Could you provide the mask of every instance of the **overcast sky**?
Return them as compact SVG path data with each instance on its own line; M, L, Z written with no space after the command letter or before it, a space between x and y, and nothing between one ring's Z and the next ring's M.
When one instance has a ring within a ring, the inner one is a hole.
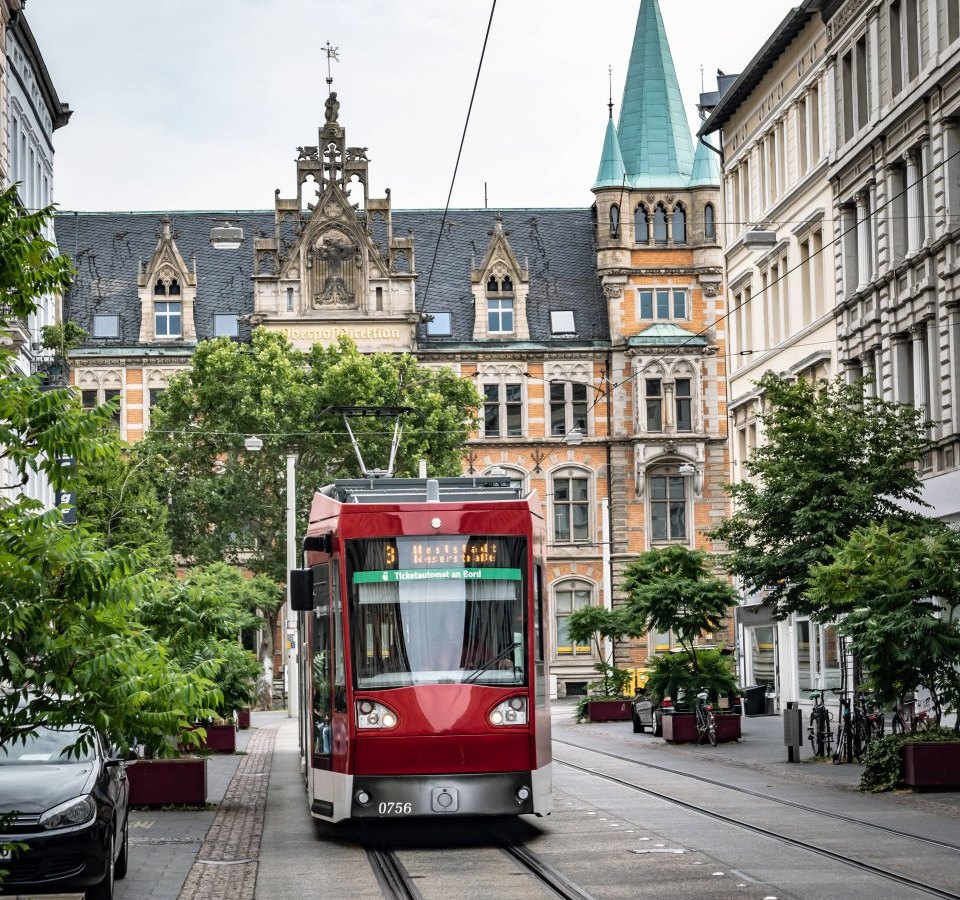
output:
M369 147L372 197L390 187L395 208L442 208L445 203L491 5L490 0L30 0L25 11L59 95L75 111L69 124L56 133L55 199L63 210L272 209L275 187L286 197L295 196L296 146L316 143L327 91L325 41L339 47L340 62L331 64L349 145ZM498 0L452 203L453 207L483 207L486 181L490 208L588 206L598 165L607 114L608 66L612 66L616 117L640 0ZM715 90L717 69L739 73L797 0L661 0L660 6L693 129L702 70L706 90Z

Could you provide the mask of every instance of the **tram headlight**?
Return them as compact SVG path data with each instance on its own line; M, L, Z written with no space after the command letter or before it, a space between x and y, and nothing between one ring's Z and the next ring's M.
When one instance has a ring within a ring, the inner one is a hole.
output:
M369 699L356 700L356 721L358 729L367 730L387 730L395 728L399 722L397 714L382 704Z
M488 716L489 722L495 726L507 726L526 725L528 721L526 696L515 696L501 702L491 710Z

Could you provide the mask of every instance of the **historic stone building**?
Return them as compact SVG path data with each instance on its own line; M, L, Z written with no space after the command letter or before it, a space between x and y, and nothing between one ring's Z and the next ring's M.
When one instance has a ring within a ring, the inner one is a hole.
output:
M60 101L19 0L0 0L0 106L0 189L16 185L18 201L27 210L37 210L53 203L54 131L68 122L72 111ZM24 320L6 316L4 306L0 302L0 316L6 324L0 343L16 350L15 365L22 374L42 373L54 383L65 383L66 373L53 365L52 354L41 346L42 328L55 323L59 317L59 297L49 294L39 297L38 309ZM40 473L29 473L26 484L16 486L18 491L51 507L56 499L47 479ZM8 490L18 482L12 465L0 458L0 485ZM54 229L51 224L45 237L54 241ZM0 492L0 498L11 494Z
M727 79L702 129L703 134L721 133L723 156L722 228L726 279L730 360L727 387L731 435L731 482L744 478L743 464L763 437L758 418L763 400L755 383L768 371L816 380L837 375L833 242L835 237L832 190L828 176L829 157L833 149L826 28L818 0L809 0L791 11L741 74ZM798 700L816 687L837 687L840 675L835 628L798 616L776 623L761 594L746 594L737 619L741 674L744 684L766 684L776 700Z
M331 92L316 141L298 148L290 197L276 196L270 213L62 213L56 224L62 246L74 249L78 277L67 299L67 315L91 333L86 345L71 355L74 381L88 405L119 394L121 435L133 442L149 428L150 408L173 375L187 366L197 341L218 337L246 340L253 326L281 332L298 348L348 335L365 351L413 352L425 366L446 366L475 381L482 401L482 425L466 449L464 471L483 474L497 468L524 480L544 498L548 517L552 666L560 695L581 692L593 677L594 648L569 641L565 623L570 611L590 603L616 603L624 561L652 546L674 542L711 549L704 534L726 510L726 421L721 259L716 227L720 179L714 150L693 144L656 0L642 0L618 126L608 125L593 208L420 211L394 209L392 196L374 197L369 151L347 141L347 110ZM663 634L624 649L619 662L636 665L671 638ZM234 243L233 251L211 246L211 229L218 243Z
M762 437L756 426L757 397L751 385L766 369L813 379L843 374L850 380L868 377L871 389L887 399L917 405L931 420L932 447L921 465L928 516L960 522L960 284L958 277L960 224L960 0L807 0L791 11L741 75L721 96L702 130L722 133L725 250L732 353L730 383L733 479L740 477L740 463ZM759 604L763 597L747 597L739 619L745 679L769 683L781 701L802 699L809 688L834 686L840 669L835 630L796 616L775 624ZM758 234L773 237L758 251Z

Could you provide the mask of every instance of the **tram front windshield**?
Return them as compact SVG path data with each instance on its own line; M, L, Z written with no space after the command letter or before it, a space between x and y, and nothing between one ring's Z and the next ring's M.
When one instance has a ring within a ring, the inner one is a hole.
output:
M346 549L347 581L350 593L350 629L355 688L377 689L436 683L470 683L492 685L526 685L525 599L526 595L526 540L522 537L450 535L349 540Z

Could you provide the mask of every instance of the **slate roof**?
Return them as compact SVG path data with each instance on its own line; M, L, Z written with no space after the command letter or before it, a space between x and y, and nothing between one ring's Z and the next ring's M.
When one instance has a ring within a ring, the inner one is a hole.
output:
M83 348L138 348L141 312L137 286L138 263L149 263L161 233L161 216L169 216L176 245L191 270L196 259L197 285L195 312L198 340L212 338L215 313L250 314L253 310L252 262L254 236L274 234L273 211L116 212L112 213L58 212L55 223L58 248L72 259L78 274L65 299L65 316L91 333L94 314L120 315L119 338L111 339L88 338ZM504 228L519 262L530 267L530 288L527 307L531 341L561 344L609 340L606 307L595 266L594 229L591 209L524 209L503 211ZM451 311L451 336L430 338L422 325L418 330L418 340L425 347L472 341L475 311L470 286L471 265L479 265L486 251L496 216L495 210L449 210L431 278L430 272L442 215L441 210L393 211L393 233L400 238L412 230L415 243L418 309L422 312ZM209 243L210 228L227 221L244 229L244 244L236 251L215 250ZM574 310L578 336L554 338L550 328L550 311ZM240 339L249 338L249 328L240 326ZM491 338L488 345L509 343ZM176 348L176 342L161 345Z

